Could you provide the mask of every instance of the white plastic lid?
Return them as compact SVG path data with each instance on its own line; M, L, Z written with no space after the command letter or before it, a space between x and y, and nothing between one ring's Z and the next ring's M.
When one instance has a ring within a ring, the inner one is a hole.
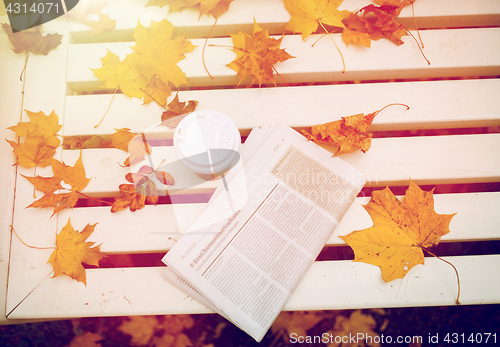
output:
M222 172L229 168L233 163L240 145L241 141L240 133L233 121L228 117L222 113L217 111L204 110L194 112L185 117L178 125L175 130L173 142L176 153L180 160L190 169L194 172L200 174L214 174ZM209 150L228 150L226 151L211 151Z

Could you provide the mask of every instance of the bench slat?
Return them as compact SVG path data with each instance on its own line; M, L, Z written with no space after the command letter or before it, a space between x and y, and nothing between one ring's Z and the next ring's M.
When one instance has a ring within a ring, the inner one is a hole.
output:
M410 177L418 184L442 184L496 182L500 177L500 159L495 150L500 142L500 134L436 136L381 138L373 139L371 147L365 154L360 151L342 155L341 158L363 172L367 178L367 186L407 185ZM117 149L87 149L82 151L82 160L88 177L93 177L83 192L96 196L117 196L119 183L127 183L125 176L131 169L117 165L125 160L126 153ZM178 160L173 147L154 147L152 155L153 163L157 166L164 158L166 168L171 161L178 164L174 167L185 168ZM170 171L176 180L175 189L184 189L194 182L198 183L202 181L193 173L187 171L181 175ZM212 193L217 185L217 181L209 181L182 191L182 194ZM63 161L72 166L81 154L79 150L64 150ZM483 153L479 157L476 153Z
M426 45L425 52L431 63L429 67L420 54L417 46L409 36L404 38L405 44L394 49L395 44L387 40L380 40L372 44L370 49L362 47L347 47L340 38L340 34L333 34L334 38L342 53L346 62L346 72L341 74L342 64L340 56L332 42L326 38L320 39L313 48L310 42L303 42L300 35L290 35L283 38L281 47L286 49L288 53L296 57L274 66L287 83L324 82L366 80L372 80L449 77L484 76L500 75L500 65L497 58L500 54L500 47L490 43L500 41L500 28L478 28L476 29L444 30L422 30L421 35ZM205 56L206 66L214 78L210 78L204 69L201 55L204 40L191 40L196 47L193 51L186 54L186 58L177 64L185 72L188 84L192 86L216 86L237 85L236 72L225 65L231 62L237 56L227 47L208 47ZM98 68L102 66L100 58L105 56L108 49L123 58L128 53L132 52L131 47L136 43L130 42L117 43L75 44L69 46L67 84L76 91L93 91L99 89L102 84L89 68ZM232 46L232 40L228 38L217 38L209 40L212 45ZM276 81L281 84L282 80L276 75ZM488 47L487 54L481 49ZM245 81L242 85L248 85L250 81Z
M71 221L77 225L99 222L89 240L101 244L101 250L106 253L163 252L170 248L203 211L205 207L204 203L186 204L147 206L143 209L135 212L123 211L112 214L109 207L89 207L77 208L60 212L58 216L59 224L65 223L71 216ZM490 192L488 193L437 194L434 197L436 212L442 214L448 214L457 213L450 225L451 232L442 238L443 242L470 241L480 241L500 239L500 221L496 216L496 212L500 203L500 192ZM356 199L326 244L330 245L345 245L344 241L337 236L346 235L355 230L359 230L373 226L372 221L362 206L368 203L369 197L361 197Z
M181 101L198 100L197 110L218 110L231 118L245 136L251 128L284 122L295 128L302 128L337 120L343 117L359 113L370 113L388 104L396 102L407 104L411 108L407 111L402 107L391 107L376 117L369 131L433 129L494 126L500 126L500 104L496 96L500 93L500 79L472 79L462 80L326 85L287 87L228 89L182 91L178 94ZM110 109L104 121L98 128L94 128L111 103L112 95L78 95L66 97L63 135L68 136L97 134L113 134L115 129L127 127L134 132L140 132L160 122L163 109L155 103L143 105L141 100L120 94L115 96ZM354 103L352 95L357 95Z
M8 318L60 318L109 315L111 311L115 315L137 315L195 313L207 313L209 310L171 285L162 277L163 267L155 268L135 268L93 269L87 270L87 287L80 283L76 286L70 278L63 276L53 279L47 276ZM383 282L379 268L368 264L345 261L335 261L315 262L307 273L286 305L284 310L315 310L378 307L453 305L457 294L457 283L455 273L450 266L435 258L426 258L426 265L414 267L405 278L387 283ZM484 304L496 302L500 278L490 275L497 272L500 267L500 255L445 257L445 259L453 263L459 272L461 280L461 295L460 300L462 304ZM73 295L66 295L69 291Z
M168 6L161 8L155 6L145 7L147 0L123 0L111 2L102 12L109 14L111 18L116 19L116 27L113 32L96 35L89 33L90 29L85 25L77 23L67 23L73 37L79 42L89 42L97 40L118 41L130 40L138 20L144 25L148 25L151 19L157 21L161 20L167 16L177 29L176 34L182 34L191 37L203 37L207 35L214 22L214 18L205 16L199 18L199 11L188 9L181 12L173 12L168 14ZM415 14L418 26L422 29L437 28L493 26L500 24L500 6L496 0L483 0L479 2L473 2L465 0L442 0L438 2L430 0L420 0L415 5ZM236 34L239 30L249 32L253 31L254 19L263 27L267 28L272 34L281 34L289 20L290 16L281 0L239 0L230 4L230 10L219 17L217 24L213 30L212 36L227 36L228 32ZM411 6L407 6L401 12L398 18L401 23L409 29L414 29L414 21ZM363 0L345 0L338 9L353 11L361 8L370 2Z

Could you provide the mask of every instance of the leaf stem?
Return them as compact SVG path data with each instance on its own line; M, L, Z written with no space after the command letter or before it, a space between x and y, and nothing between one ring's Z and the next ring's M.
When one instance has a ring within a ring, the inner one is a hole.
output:
M10 225L11 229L17 237L22 243L24 245L27 247L35 249L56 249L56 247L39 247L31 246L25 243L20 237L15 230L12 225Z
M105 113L102 118L97 125L94 126L94 128L96 128L101 124L108 112L111 106L115 96L118 89L119 88L116 88L113 94L113 96L107 109Z
M20 81L23 81L23 77L22 79L24 73L26 69L29 56L29 49L26 54L26 58L24 66L22 71L21 72L20 77Z
M372 113L367 115L366 118L369 123L371 123L375 117L377 115L382 111L388 107L391 106L404 106L408 109L407 110L411 108L408 105L400 103L391 103L376 111Z
M286 81L279 73L274 66L273 64L272 67L273 69L279 77L283 80L286 85L286 86L290 86L289 85ZM276 87L276 82L275 85Z
M203 65L207 73L211 79L215 79L214 78L209 72L206 66L205 59L205 51L208 40L209 39L214 28L217 22L217 18L215 18L215 21L209 32L204 44L202 51L202 59Z
M412 33L407 29L403 26L403 27L412 38L413 38L417 45L424 59L427 61L428 65L430 65L430 62L426 57L420 45Z
M343 65L343 69L342 73L345 73L346 68L344 58L339 48L331 35L321 22L321 21L318 20L318 22L321 26L326 32L331 39L339 53L341 57Z
M414 21L414 24L417 31L418 36L422 49L424 48L424 44L420 35L420 34L417 23L414 11L414 2L411 3L412 9L412 13Z
M421 248L431 255L450 265L454 270L456 274L458 286L458 292L456 300L456 304L459 305L461 305L460 300L459 302L460 292L460 281L458 272L456 268L453 264L446 260L445 260L442 258L433 253L428 249L424 247Z
M143 89L142 88L138 88L154 101L165 110L168 110L165 106L161 105L155 98Z

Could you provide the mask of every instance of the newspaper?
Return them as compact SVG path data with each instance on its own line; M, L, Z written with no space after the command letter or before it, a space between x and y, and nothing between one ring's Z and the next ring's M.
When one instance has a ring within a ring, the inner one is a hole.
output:
M309 141L287 125L280 124L272 128L254 129L240 152L242 163L228 173L217 189L204 212L164 257L163 262L168 266L164 276L175 285L208 307L222 315L246 332L257 341L261 341L294 290L315 259L366 181L364 175L351 166L314 143Z

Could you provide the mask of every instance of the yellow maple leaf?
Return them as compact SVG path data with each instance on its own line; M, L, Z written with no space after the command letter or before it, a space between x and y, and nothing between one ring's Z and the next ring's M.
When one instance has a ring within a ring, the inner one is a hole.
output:
M86 21L86 24L93 29L91 33L95 34L99 34L110 31L114 29L116 25L116 20L112 20L109 16L108 14L99 14L99 19L98 21L90 20Z
M144 77L137 67L137 60L138 56L135 54L128 54L123 61L116 55L108 50L108 51L105 57L101 58L102 64L102 68L96 69L91 69L94 73L96 77L104 83L103 87L112 89L113 90L121 90L121 92L130 97L144 98L146 95L143 90L148 85L148 79Z
M191 100L180 102L177 93L172 101L167 105L168 107L167 111L163 112L161 118L161 124L166 126L172 129L176 127L185 116L194 111L199 101Z
M137 66L140 72L145 76L148 81L156 74L167 86L170 82L177 87L187 83L185 75L177 64L179 62L185 58L185 53L192 51L195 47L190 41L181 36L172 39L173 25L165 19L159 22L151 21L149 30L139 22L135 30L134 37L136 41L136 45L131 48L138 54Z
M160 106L166 106L168 96L171 94L171 88L166 84L155 74L150 80L144 91L146 95L143 100L143 104L149 103L153 101L157 102Z
M149 145L147 141L137 134L130 132L130 129L126 128L120 129L115 129L115 133L111 135L112 143L111 141L111 146L122 150L129 153L130 155L125 162L124 166L129 166L132 164L139 162L143 160L146 154L150 154L152 150L151 146Z
M75 231L71 225L69 218L67 223L63 228L60 233L56 235L56 250L53 251L48 261L53 266L54 272L54 277L64 274L86 285L86 274L82 263L98 266L99 261L105 256L100 251L100 245L93 247L94 242L85 242L88 237L92 234L97 223L92 225L87 224L81 232Z
M29 117L31 122L19 122L17 125L7 128L15 132L17 136L23 137L27 136L29 131L34 131L36 126L41 135L42 135L46 138L56 134L61 128L63 126L58 124L58 117L53 110L49 115L45 115L42 111L36 113L31 111L25 110Z
M351 12L345 10L341 11L337 9L341 4L343 0L284 0L285 6L291 17L285 28L285 29L295 33L302 33L302 38L304 39L317 30L319 26L328 25L343 28L345 27L342 20L348 17Z
M433 192L425 192L412 181L402 202L387 188L373 192L370 201L364 207L372 219L374 226L367 229L355 231L341 238L355 251L355 261L369 263L380 267L384 281L388 282L405 276L411 268L418 264L424 264L424 256L423 251L438 244L442 236L450 232L449 224L454 214L438 214L434 211Z
M14 153L16 156L16 161L14 165L19 165L26 168L30 168L36 166L45 167L50 165L52 157L54 156L58 142L55 146L52 144L47 142L47 139L38 131L38 127L35 125L35 129L27 132L26 140L22 143L17 143L10 140L6 140L13 148ZM50 140L53 137L49 137Z
M260 85L267 82L272 82L276 84L273 74L274 64L278 62L282 62L294 57L289 54L283 49L280 48L282 37L278 39L271 38L268 33L267 29L265 30L260 27L255 22L254 26L253 35L249 35L241 32L235 35L231 35L234 48L232 49L237 55L237 59L226 65L234 70L240 78L238 85L250 74L252 77L251 85L256 79Z
M202 15L211 15L217 18L221 15L227 11L230 5L233 0L150 0L146 6L157 6L162 7L168 5L170 12L179 12L187 8L194 8L198 9L200 13L199 17L201 18Z

